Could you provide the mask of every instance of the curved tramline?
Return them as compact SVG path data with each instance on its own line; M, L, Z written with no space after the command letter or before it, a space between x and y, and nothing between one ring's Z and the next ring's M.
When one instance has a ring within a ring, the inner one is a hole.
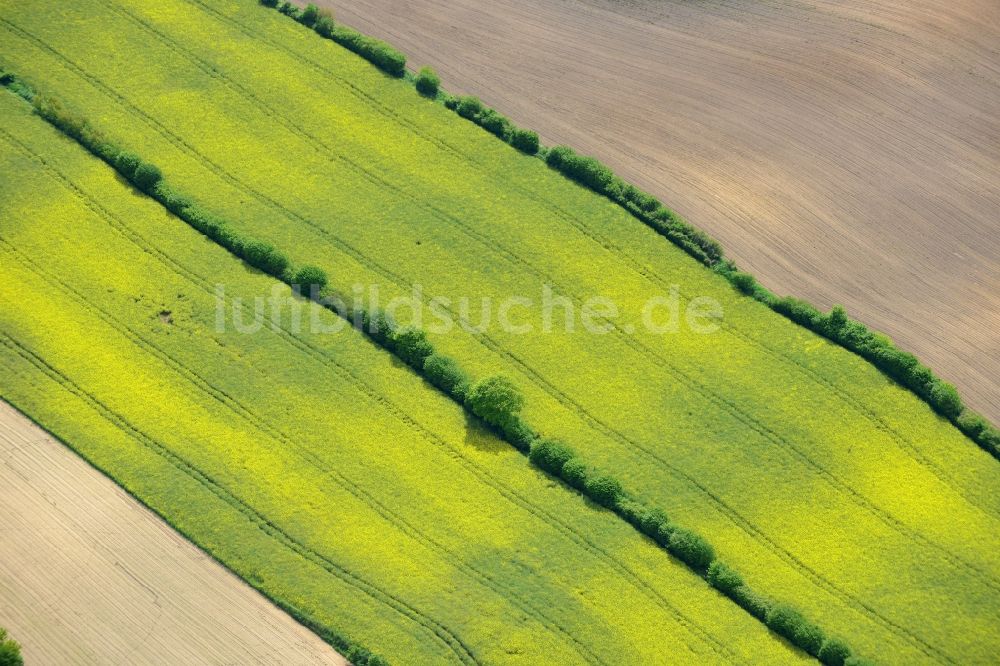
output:
M542 331L547 319L533 306L517 312L537 333L526 336L497 326L428 331L434 346L478 377L503 371L526 395L524 417L533 430L566 441L588 463L621 479L636 498L703 534L756 590L796 606L829 633L845 636L860 652L897 661L967 662L989 656L1000 644L991 628L1000 599L1000 553L988 536L1000 532L999 467L951 424L863 360L749 299L619 208L416 93L408 83L386 76L353 54L249 0L169 0L152 4L102 0L41 18L16 3L0 2L3 62L41 92L63 100L116 142L160 166L169 182L248 237L268 241L292 258L324 269L337 293L354 294L354 285L378 285L383 303L422 288L411 303L426 310L442 295L441 313L470 325L483 310L461 308L459 301L549 295L577 314L594 295L612 300L618 312L592 317L605 331ZM563 513L537 507L533 491L509 490L507 470L467 461L464 446L424 424L420 400L397 402L379 397L383 382L345 368L322 341L280 329L269 332L309 365L360 391L372 408L484 484L610 569L630 588L726 660L733 645L617 557L615 550L577 532ZM475 561L466 562L447 538L421 533L421 522L391 508L338 469L328 479L439 560L456 559L454 570L532 620L582 660L605 661L610 655L574 629L571 614L549 609ZM221 401L227 414L318 475L323 468L322 446L304 447L280 416L247 398L234 399L225 376L203 377L199 364L149 340L140 328L132 342ZM723 309L717 332L703 335L683 327L665 336L646 326L645 305L670 293L682 312L708 296ZM3 241L11 261L83 309L90 297L11 239ZM185 263L154 239L135 236L125 215L107 212L97 214L172 272ZM188 266L181 273L207 300L216 273ZM74 177L7 126L7 135L72 183ZM129 339L130 319L104 308L102 321ZM84 207L100 212L106 202L80 188Z

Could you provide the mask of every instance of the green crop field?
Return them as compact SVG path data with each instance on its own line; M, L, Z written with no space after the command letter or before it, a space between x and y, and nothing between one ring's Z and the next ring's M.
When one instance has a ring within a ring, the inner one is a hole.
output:
M864 654L886 663L987 663L1000 651L1000 466L941 416L861 359L739 294L726 282L614 205L510 147L344 49L251 0L175 0L68 3L51 10L0 0L1 62L44 93L56 95L119 144L160 165L167 180L245 233L325 270L340 293L377 284L382 302L420 290L419 302L470 321L470 327L427 327L433 343L477 377L502 371L526 394L525 418L537 431L566 441L590 464L621 479L631 493L705 536L755 589L792 605ZM249 298L269 294L270 284L118 181L111 170L30 116L24 103L8 94L3 104L4 147L2 377L0 392L73 445L247 579L329 628L340 629L402 663L454 659L646 663L704 660L786 661L796 653L753 619L616 519L528 468L523 457L465 420L460 409L358 334L319 337L273 332L227 337L212 333L214 283ZM562 317L597 295L615 304L618 314L595 318L606 331L563 330ZM486 308L513 296L531 299L510 312L529 335L496 325L470 331ZM693 331L684 313L698 299L711 299L722 313L715 332ZM665 296L654 318L666 320L674 293L680 313L676 332L652 332L642 319L645 305ZM554 330L544 333L543 290L557 298ZM228 512L228 524L204 520L210 509ZM94 242L107 254L79 251Z
M551 483L521 456L486 432L468 428L460 408L422 386L419 379L351 328L332 335L294 333L290 327L250 334L214 329L214 282L224 283L233 299L269 294L274 281L252 272L119 181L113 171L36 118L11 94L0 95L3 170L2 290L0 386L4 397L20 405L253 584L326 627L344 631L403 663L457 661L537 663L546 656L561 662L653 661L661 652L719 663L751 657L778 663L794 658L792 650L769 637L766 629L607 512L589 508L572 493Z

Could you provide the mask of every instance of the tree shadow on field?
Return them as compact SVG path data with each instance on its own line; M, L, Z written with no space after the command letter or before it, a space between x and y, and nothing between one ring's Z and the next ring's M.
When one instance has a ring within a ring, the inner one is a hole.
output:
M510 445L503 441L482 421L467 411L463 410L466 426L464 443L481 451L494 454L498 454L510 448Z

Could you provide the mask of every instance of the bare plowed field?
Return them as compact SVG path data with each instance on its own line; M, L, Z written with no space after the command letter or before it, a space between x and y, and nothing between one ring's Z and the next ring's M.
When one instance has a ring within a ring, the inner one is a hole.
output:
M434 65L450 92L476 95L520 124L538 129L546 143L566 143L599 158L721 240L730 255L774 290L803 297L825 307L839 301L855 316L892 337L961 389L969 404L1000 421L1000 159L1000 5L992 0L800 2L627 2L564 0L413 0L325 1L343 22L390 41L409 55L411 63Z
M6 403L0 401L0 600L0 621L22 645L27 664L347 664L330 647L183 538L109 480Z

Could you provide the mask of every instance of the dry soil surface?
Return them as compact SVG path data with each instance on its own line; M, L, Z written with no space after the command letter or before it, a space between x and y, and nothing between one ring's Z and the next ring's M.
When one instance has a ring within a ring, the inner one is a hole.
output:
M246 665L250 664L343 665L347 662L321 640L191 544L108 479L7 404L0 401L0 621L22 645L26 664L205 664Z
M1000 2L989 0L692 1L688 0L323 0L343 22L394 44L408 54L412 65L434 65L451 93L474 94L521 124L538 130L547 144L564 143L596 156L721 240L729 255L777 292L804 297L823 307L842 302L859 319L888 334L961 389L966 401L1000 423L1000 82Z

